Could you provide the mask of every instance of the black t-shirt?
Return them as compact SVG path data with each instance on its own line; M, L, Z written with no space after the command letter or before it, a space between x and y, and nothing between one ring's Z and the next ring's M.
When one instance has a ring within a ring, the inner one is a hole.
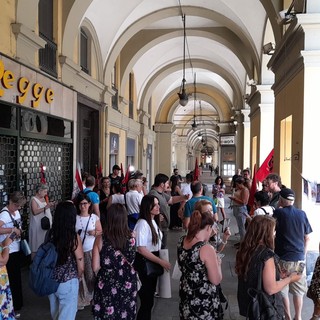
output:
M122 180L120 176L114 177L113 177L111 173L108 177L109 177L110 181L110 194L113 194L113 190L112 190L114 185L119 184L121 184L121 180Z

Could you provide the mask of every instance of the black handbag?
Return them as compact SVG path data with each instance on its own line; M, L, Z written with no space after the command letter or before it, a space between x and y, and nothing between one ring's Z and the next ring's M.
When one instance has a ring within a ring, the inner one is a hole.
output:
M50 221L48 217L47 216L43 216L45 217L41 218L41 228L44 230L49 230L50 228Z
M252 299L248 307L248 311L246 319L263 320L274 320L278 319L278 313L275 304L275 298L273 294L271 300L267 294L263 291L262 286L262 275L263 263L261 265L258 276L258 283L257 288L249 288L247 292Z
M149 277L156 277L160 276L164 273L164 269L163 268L160 264L156 263L153 262L147 259L145 259L145 267L146 275ZM151 252L154 254L158 256L159 256L159 252Z

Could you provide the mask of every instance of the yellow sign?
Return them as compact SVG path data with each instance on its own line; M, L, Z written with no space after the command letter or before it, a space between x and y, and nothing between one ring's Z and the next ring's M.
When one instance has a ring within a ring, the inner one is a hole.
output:
M9 70L5 70L4 62L0 59L0 78L2 86L0 89L0 97L4 95L5 89L9 90L13 88L14 84L16 83L18 91L21 94L16 96L16 102L19 104L23 104L29 92L31 92L31 94L34 99L31 100L31 107L36 108L38 107L43 96L46 103L51 104L54 97L54 93L52 89L43 87L41 84L37 83L32 84L30 80L24 77L18 78L17 83L13 72Z

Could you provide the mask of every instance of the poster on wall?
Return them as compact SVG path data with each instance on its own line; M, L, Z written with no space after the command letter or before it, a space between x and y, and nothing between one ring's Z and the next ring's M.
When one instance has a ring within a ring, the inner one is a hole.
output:
M317 192L316 199L316 203L320 203L320 184L317 184Z

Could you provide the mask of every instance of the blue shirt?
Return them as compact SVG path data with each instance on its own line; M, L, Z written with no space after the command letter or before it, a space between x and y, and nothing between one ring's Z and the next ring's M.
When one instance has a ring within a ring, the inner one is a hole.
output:
M188 201L185 206L184 215L185 218L190 218L192 213L194 210L195 203L200 200L205 200L210 201L211 204L213 209L213 211L214 215L217 211L217 209L213 199L207 196L202 196L198 197L193 197L189 200Z
M277 221L276 227L275 248L275 253L279 256L281 260L290 261L294 261L305 260L305 236L311 233L312 230L305 212L292 206L288 206L283 208L279 208L275 210L273 216Z
M99 204L100 202L99 195L95 192L88 188L85 188L83 191L83 193L87 195L89 198L92 204ZM92 192L87 192L90 191Z

